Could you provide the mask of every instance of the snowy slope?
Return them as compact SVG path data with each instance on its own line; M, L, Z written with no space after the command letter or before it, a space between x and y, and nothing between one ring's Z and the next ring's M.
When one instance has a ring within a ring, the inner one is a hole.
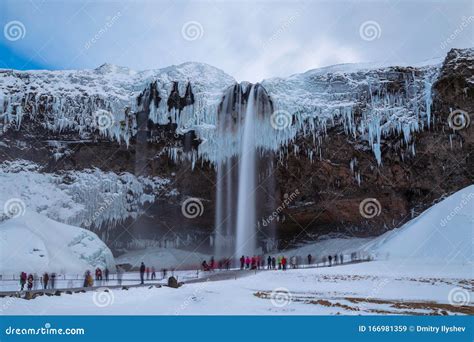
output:
M291 250L283 251L288 255L298 255L303 257L312 253L315 262L321 262L322 258L329 255L344 254L347 261L352 252L357 252L363 258L370 256L380 260L386 260L396 266L411 264L426 264L430 263L439 265L439 272L443 266L464 265L470 267L474 264L473 250L474 224L474 184L455 193L441 201L401 227L391 230L376 238L321 238L316 241Z
M30 211L21 216L7 220L0 224L0 256L2 261L0 265L0 274L18 274L22 271L27 272L35 272L39 274L43 272L78 272L82 274L85 270L94 268L98 266L102 267L107 266L112 270L115 266L113 255L107 246L99 239L97 235L87 230L53 221L45 216Z
M436 204L400 228L392 230L375 239L365 249L376 253L380 256L387 256L391 259L409 260L410 263L435 263L440 265L457 264L467 264L472 266L474 262L473 253L474 221L474 184L455 193Z

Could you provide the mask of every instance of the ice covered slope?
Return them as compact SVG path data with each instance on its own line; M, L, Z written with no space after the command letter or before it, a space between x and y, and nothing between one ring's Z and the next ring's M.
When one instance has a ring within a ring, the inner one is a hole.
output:
M110 269L114 269L115 265L113 255L107 246L100 240L96 234L81 228L57 222L39 214L29 211L24 215L4 221L0 225L0 273L4 275L18 274L23 271L28 273L35 272L39 274L43 272L77 272L81 274L88 269L92 269L98 266L103 267L107 265Z
M385 257L396 260L405 260L410 263L435 263L441 267L456 264L473 265L474 211L474 184L455 193L436 204L400 228L390 231L375 239L366 249L375 252L380 259Z

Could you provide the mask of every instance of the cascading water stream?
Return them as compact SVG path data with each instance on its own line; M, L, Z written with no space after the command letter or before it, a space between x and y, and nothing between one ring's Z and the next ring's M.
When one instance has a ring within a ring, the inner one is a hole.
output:
M269 119L272 108L272 104L264 88L260 85L237 84L227 90L221 103L218 114L216 136L213 141L216 147L216 169L217 179L216 186L215 227L214 249L216 258L231 257L237 259L242 255L253 255L259 252L257 232L258 223L256 217L264 217L265 212L271 206L270 211L274 210L270 196L274 191L272 178L268 176L258 177L260 171L267 170L272 164L271 154L259 150L257 141L256 132L261 133L270 123ZM266 228L265 238L273 236L272 225ZM262 186L262 191L257 191L257 186Z
M238 197L237 210L237 227L235 255L253 255L256 250L256 156L255 133L256 121L255 90L255 86L252 86L248 100L244 121L241 145L239 172Z

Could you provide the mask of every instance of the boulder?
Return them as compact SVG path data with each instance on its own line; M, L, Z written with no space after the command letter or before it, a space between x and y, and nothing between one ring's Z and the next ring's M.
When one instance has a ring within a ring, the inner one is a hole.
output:
M178 288L183 284L178 282L178 281L175 277L171 276L170 278L169 276L168 282L168 286L174 288Z

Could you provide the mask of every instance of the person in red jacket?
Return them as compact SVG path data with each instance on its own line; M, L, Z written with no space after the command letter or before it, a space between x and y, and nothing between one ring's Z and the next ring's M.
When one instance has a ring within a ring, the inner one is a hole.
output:
M286 270L287 260L284 256L283 256L281 261L283 270Z

